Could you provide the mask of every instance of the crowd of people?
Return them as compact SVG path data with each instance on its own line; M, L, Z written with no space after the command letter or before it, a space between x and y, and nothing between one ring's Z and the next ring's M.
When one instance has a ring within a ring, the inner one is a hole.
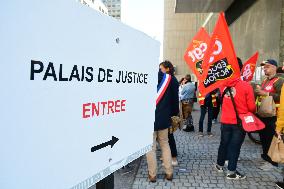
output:
M260 157L266 162L259 168L265 171L272 171L278 167L278 162L274 162L268 154L273 137L276 136L279 140L283 140L284 126L284 92L280 92L284 90L284 67L278 67L278 63L275 60L269 59L261 63L266 78L258 85L254 83L245 81L240 78L227 82L226 85L219 88L203 96L198 91L197 82L192 81L191 75L187 75L178 82L177 78L174 75L174 67L170 61L165 61L160 64L158 76L158 100L156 105L153 141L153 147L151 151L147 153L148 173L150 182L156 182L157 169L156 150L158 142L161 149L162 154L161 158L165 172L165 179L171 181L173 178L173 166L178 165L177 151L176 144L173 132L168 129L172 127L172 116L179 116L183 123L183 132L194 132L195 130L192 113L194 103L198 102L200 106L200 113L198 129L198 136L204 137L204 120L207 114L208 119L207 124L207 136L214 136L211 130L212 124L218 122L218 117L220 117L221 131L220 143L216 162L213 166L217 172L225 172L225 164L227 172L226 178L235 180L246 178L245 174L239 172L237 168L238 161L241 149L246 133L243 127L239 115L250 112L260 119L265 126L262 130L258 131L262 146L262 153ZM276 108L275 114L267 115L260 114L258 110L261 106L262 100L267 97L272 97ZM276 183L279 188L284 188L284 180ZM241 70L242 67L242 61L238 57L238 63Z

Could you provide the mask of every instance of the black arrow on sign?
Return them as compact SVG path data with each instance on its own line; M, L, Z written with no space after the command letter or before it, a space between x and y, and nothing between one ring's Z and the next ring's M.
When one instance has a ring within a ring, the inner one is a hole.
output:
M114 145L119 139L113 136L112 135L112 140L109 141L93 147L91 148L91 152L94 152L101 149L106 147L110 145L111 147L111 149Z

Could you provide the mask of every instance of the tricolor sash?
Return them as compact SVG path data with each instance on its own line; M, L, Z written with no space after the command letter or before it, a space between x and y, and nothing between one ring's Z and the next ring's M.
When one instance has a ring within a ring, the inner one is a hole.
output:
M168 87L171 80L171 75L167 74L164 74L162 81L160 82L157 88L157 94L156 105L158 105L158 104L164 95L166 90L167 90Z

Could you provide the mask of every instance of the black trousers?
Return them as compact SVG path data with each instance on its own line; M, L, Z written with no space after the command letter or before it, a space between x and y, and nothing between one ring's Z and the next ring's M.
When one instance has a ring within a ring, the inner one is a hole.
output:
M213 107L213 118L211 118L217 120L217 119L220 112L220 101L217 97L216 101L217 105L216 107Z
M244 130L238 126L234 124L222 124L221 127L221 139L218 151L217 165L224 166L226 160L228 159L228 170L234 172L237 168L237 164L240 153L240 150L244 140L246 134Z
M172 158L173 157L177 157L177 151L175 139L173 133L171 135L169 132L168 136L169 140L169 144L171 151Z
M211 104L207 106L206 105L202 105L200 106L201 110L201 112L199 122L199 132L203 132L203 124L207 110L208 112L208 117L207 132L211 132L212 124L213 108Z
M96 189L114 189L114 175L112 172L112 174L108 176L102 180L97 183L96 184ZM94 188L92 187L88 189Z
M272 141L273 137L275 134L275 130L277 117L275 115L274 117L270 117L266 118L259 117L264 124L265 124L265 128L259 132L260 138L262 145L263 152L262 157L265 160L269 162L273 165L275 166L279 165L277 163L272 161L270 157L267 155Z

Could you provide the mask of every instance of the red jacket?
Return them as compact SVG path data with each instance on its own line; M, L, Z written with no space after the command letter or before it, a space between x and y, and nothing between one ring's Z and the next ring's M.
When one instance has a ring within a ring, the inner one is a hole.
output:
M227 86L230 86L233 94L236 105L237 110L239 114L247 113L250 112L255 113L256 109L255 100L253 89L251 85L247 82L238 79L227 84ZM225 94L223 100L222 110L221 117L221 123L230 124L237 124L236 114L234 108L232 101L229 95ZM225 87L224 86L221 90L223 94L224 89L225 91Z

